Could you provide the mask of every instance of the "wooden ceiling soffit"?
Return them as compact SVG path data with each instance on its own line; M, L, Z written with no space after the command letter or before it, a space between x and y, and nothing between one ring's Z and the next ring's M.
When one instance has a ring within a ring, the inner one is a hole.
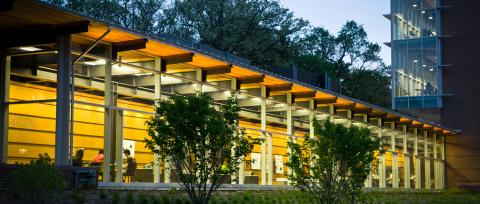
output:
M192 62L194 54L195 53L185 53L183 54L179 54L164 56L161 57L161 70L162 72L166 72L166 69L167 65L172 64L184 63L188 62Z
M13 0L0 0L0 12L8 11L12 11L13 9Z
M308 98L312 98L315 97L316 93L315 91L308 91L306 92L300 92L292 93L292 103L295 103L296 99Z
M335 111L335 112L339 110L353 110L355 107L356 103L347 103L345 104L336 104L334 105Z
M237 89L240 89L241 85L245 84L249 84L262 83L264 80L265 75L259 75L257 76L253 76L237 78Z
M226 65L224 65L209 67L202 67L202 72L206 75L211 75L226 74L231 73L232 65L230 64Z
M112 43L112 57L113 59L117 58L118 52L127 51L133 50L144 49L146 48L146 44L148 40L149 39L143 38L142 39L128 40L129 41L118 42Z
M45 24L26 27L5 28L6 32L3 32L2 35L1 45L4 47L10 47L30 45L40 44L55 43L58 35L64 35L88 32L88 26L90 22L87 20L73 22L60 24Z
M372 118L378 118L382 119L386 117L387 117L388 114L383 112L373 112L369 114L369 117Z
M314 98L314 99L316 103L316 104L320 105L325 104L335 104L337 101L337 97L330 97L326 98Z
M371 113L373 109L371 108L356 108L352 110L352 115L359 114L369 114Z
M268 97L269 97L271 92L287 91L291 91L292 89L293 84L291 83L286 83L284 84L272 85L266 86L267 96Z

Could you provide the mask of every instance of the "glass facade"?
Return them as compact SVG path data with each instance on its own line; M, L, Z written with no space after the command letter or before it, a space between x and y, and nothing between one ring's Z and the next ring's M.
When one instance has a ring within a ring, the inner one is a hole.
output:
M442 91L441 74L438 69L441 64L440 49L440 42L439 38L440 32L439 22L440 17L437 9L438 5L437 0L392 0L391 3L392 49L392 71L393 69L392 82L393 109L425 108L437 108L441 107L441 95Z

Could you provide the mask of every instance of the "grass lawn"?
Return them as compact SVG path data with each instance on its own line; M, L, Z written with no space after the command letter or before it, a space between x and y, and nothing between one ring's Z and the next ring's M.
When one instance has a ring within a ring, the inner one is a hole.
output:
M67 203L134 203L145 204L149 203L154 204L158 203L163 204L169 203L176 204L189 204L190 202L186 194L175 190L169 191L94 191L72 192L66 193L63 200ZM446 192L413 192L393 191L371 192L363 193L359 199L359 203L439 203L451 204L458 203L480 203L480 194L474 194L455 190L451 190ZM215 194L210 203L215 204L231 203L234 204L269 204L273 203L284 204L301 204L312 203L311 199L305 194L299 191L255 191L227 192L223 191Z

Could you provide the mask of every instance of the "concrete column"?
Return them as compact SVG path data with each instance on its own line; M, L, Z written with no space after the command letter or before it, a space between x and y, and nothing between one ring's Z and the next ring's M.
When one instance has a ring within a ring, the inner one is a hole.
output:
M379 160L379 188L386 188L386 170L385 163L386 163L384 154L381 154ZM383 138L383 126L382 119L378 119L378 125L380 128L379 132L379 136L381 143L382 149L383 147L383 141L382 136Z
M0 163L6 163L8 158L8 139L9 117L9 103L10 81L11 61L11 57L6 55L6 50L0 50L0 109Z
M266 125L267 127L266 120L266 87L262 85L261 90L261 129L262 139L264 140L261 145L261 185L266 185L267 176L266 163L266 144L267 140L266 135Z
M268 175L267 184L269 185L273 185L273 175L274 171L273 166L273 137L272 133L267 133L267 155L268 153L267 162L267 171L268 169L267 177Z
M430 157L428 149L428 132L426 131L424 131L424 142L425 160L425 169L424 167L425 173L425 189L431 189L431 183L430 166Z
M55 146L55 165L60 166L69 165L69 136L70 104L70 73L72 64L71 63L71 47L70 49L71 42L70 35L62 35L57 37L58 49L57 76L56 106L56 123Z
M115 166L116 170L115 178L115 182L122 182L123 178L123 138L124 140L123 129L124 126L123 121L123 111L119 110L117 110L115 115L116 117L115 123L116 123L115 127L116 129L115 134L116 132L115 145L115 150L116 148L115 157L115 162L117 165Z
M203 86L201 82L203 82L202 78L203 80L202 73L203 75L202 69L196 69L196 73L195 78L196 76L196 81L200 83L199 84L195 84L194 87L195 90L193 91L197 92L202 93L202 88Z
M437 135L438 134L434 133L433 138L433 153L434 171L434 185L435 189L441 189L440 182L440 178L439 163L437 155Z
M415 189L421 189L421 179L422 181L421 174L421 159L419 158L418 151L418 137L419 137L417 128L414 128L414 150L415 166L414 171L415 169Z
M289 142L295 142L295 137L294 132L293 125L292 108L293 108L292 103L293 105L292 95L291 93L287 93L287 133ZM292 172L290 168L288 168L288 174L291 174ZM291 149L289 147L286 152L291 153ZM286 184L291 185L291 183L289 180Z
M372 186L372 172L371 170L367 178L364 183L364 186L367 188L371 188ZM364 114L362 120L365 124L365 127L368 127L368 121L369 123L368 115ZM370 164L371 169L372 171L372 164Z
M399 187L399 183L398 162L398 156L396 150L396 138L395 125L393 122L391 125L392 132L393 131L390 138L391 142L392 160L392 188L397 188Z
M154 88L155 94L154 92L155 100L155 106L159 106L161 98L161 74L159 73L161 70L161 59L159 58L155 58L155 63L154 68L156 72L155 71L154 78ZM154 154L153 169L153 182L156 183L160 183L161 178L160 173L161 169L160 168L160 157L158 154Z
M111 147L111 140L113 132L113 116L114 114L111 108L113 105L113 100L112 77L112 66L111 62L112 56L112 51L111 46L106 46L105 53L105 61L106 61L104 69L105 73L104 74L104 103L105 107L104 114L104 155L103 168L102 166L103 172L103 182L110 182L110 174L111 154L112 156Z
M407 129L407 125L404 125L403 128L403 147L404 165L404 176L403 174L404 180L404 187L405 189L409 189L411 185L410 182L410 154L408 151L408 143L407 136L408 138Z
M238 184L244 184L244 168L245 162L243 161L244 158L240 158L243 160L241 161L239 164L238 169L239 167L238 174ZM235 96L238 96L237 84L237 80L236 78L232 78L231 81L231 85L230 89L234 91ZM232 177L234 177L233 174ZM233 182L233 179L232 180Z
M309 114L309 136L310 138L314 137L315 132L314 131L313 121L316 120L315 115L315 111L316 107L315 102L313 99L310 99L309 104L309 109L310 107Z

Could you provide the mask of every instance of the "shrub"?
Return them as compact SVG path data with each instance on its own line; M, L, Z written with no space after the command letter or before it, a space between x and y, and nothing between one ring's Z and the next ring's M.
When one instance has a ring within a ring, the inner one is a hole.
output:
M128 192L126 195L126 203L131 204L135 203L134 196L133 198L133 194L132 192Z
M112 204L119 204L120 202L120 196L119 192L115 191L116 192L113 192Z
M47 153L39 155L39 159L30 161L28 164L18 164L20 167L12 172L9 187L27 203L52 203L56 195L64 191L67 185L63 178L61 171L56 168Z
M138 193L138 203L143 204L147 204L149 203L147 198L144 193L140 193L139 195Z
M85 197L86 196L82 193L78 192L76 193L72 193L72 198L75 204L84 204L86 202Z
M101 199L105 199L107 196L106 192L102 190L100 190L99 195L100 200Z

